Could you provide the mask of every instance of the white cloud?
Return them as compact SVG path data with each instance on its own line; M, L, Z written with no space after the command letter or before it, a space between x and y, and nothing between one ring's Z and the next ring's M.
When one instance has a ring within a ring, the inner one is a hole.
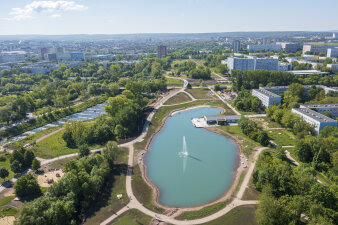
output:
M54 14L49 17L53 18L60 18L62 16L59 14Z
M12 10L9 14L13 16L12 18L7 18L10 20L20 20L32 18L34 17L34 14L41 13L54 13L51 17L55 18L61 16L60 14L56 14L56 12L61 13L59 12L72 11L81 11L86 10L89 8L83 5L77 4L73 1L33 1L32 3L28 4L22 8L12 8Z

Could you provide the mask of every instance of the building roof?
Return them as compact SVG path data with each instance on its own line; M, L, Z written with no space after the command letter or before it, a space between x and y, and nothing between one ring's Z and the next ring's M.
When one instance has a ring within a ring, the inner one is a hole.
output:
M292 110L296 111L305 116L307 116L319 122L337 122L337 121L333 119L319 113L313 110L306 108L293 108Z
M280 96L267 90L263 89L253 89L253 91L256 91L267 96L268 97L280 97Z
M292 71L289 71L295 75L301 75L316 74L328 74L328 72L322 72L318 70L296 70Z
M309 108L338 108L338 104L334 103L332 104L309 104L301 105L302 107Z
M238 120L242 117L239 115L222 115L218 116L204 116L204 118L208 121L220 121L235 120L233 119L237 120L236 119Z

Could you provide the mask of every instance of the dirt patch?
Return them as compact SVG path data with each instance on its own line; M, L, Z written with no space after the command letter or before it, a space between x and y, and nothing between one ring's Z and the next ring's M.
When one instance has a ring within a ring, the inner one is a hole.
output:
M64 174L62 170L57 170L53 171L47 172L43 174L38 176L38 182L41 187L50 187L54 182L58 182L62 177Z
M13 216L7 216L9 217L4 217L0 218L0 225L14 225L15 217Z

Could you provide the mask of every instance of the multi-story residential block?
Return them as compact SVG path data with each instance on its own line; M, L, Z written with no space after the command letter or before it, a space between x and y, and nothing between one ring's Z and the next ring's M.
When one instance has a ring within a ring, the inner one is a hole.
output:
M338 48L330 48L328 49L327 50L327 57L338 57Z
M283 42L281 43L280 43L283 50L283 51L290 52L298 52L296 51L301 50L301 47L299 43L291 43Z
M314 125L315 129L315 133L318 134L324 127L329 126L338 126L337 121L333 119L323 115L313 110L306 108L294 108L293 107L292 112L297 114L301 116L307 123Z
M70 55L70 59L75 60L79 60L84 61L85 59L84 53L80 52L71 52Z
M291 71L292 69L293 68L291 63L279 62L278 65L278 70L281 71Z
M232 43L232 47L233 51L237 52L241 50L241 44L239 40L234 40Z
M8 63L17 62L21 62L25 61L25 58L27 53L24 51L11 51L9 52L1 52L0 55L0 63Z
M279 51L283 48L282 47L281 45L269 44L264 44L266 45L262 44L264 45L248 45L247 49L249 50L247 51L252 51L254 52L263 50L266 51Z
M161 46L163 45L159 46L158 46L157 50L157 54L159 58L164 57L168 56L167 55L167 46Z
M267 107L271 105L276 104L277 105L281 103L281 97L278 95L264 89L253 89L252 91L252 95L257 97L261 100L264 107Z
M300 108L306 108L311 109L319 113L323 114L324 112L328 112L330 113L332 118L335 119L338 117L338 105L337 103L335 104L312 104L300 105Z
M332 46L322 45L305 44L303 46L303 54L305 54L307 52L318 53L322 53L327 54L327 50L330 48L332 48Z
M338 64L327 64L327 67L332 69L332 72L336 73L337 71L338 73Z
M227 61L228 67L230 71L235 70L240 70L244 71L251 70L259 70L259 69L272 71L274 70L278 70L278 59L262 58L237 58L231 57L227 59Z

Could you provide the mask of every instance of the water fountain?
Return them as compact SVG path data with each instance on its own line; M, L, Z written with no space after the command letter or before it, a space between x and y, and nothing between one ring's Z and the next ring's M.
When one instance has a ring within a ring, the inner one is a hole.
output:
M187 158L189 155L187 149L186 140L184 135L183 137L183 148L182 152L179 152L179 156L183 158L183 172L185 172L186 168Z

